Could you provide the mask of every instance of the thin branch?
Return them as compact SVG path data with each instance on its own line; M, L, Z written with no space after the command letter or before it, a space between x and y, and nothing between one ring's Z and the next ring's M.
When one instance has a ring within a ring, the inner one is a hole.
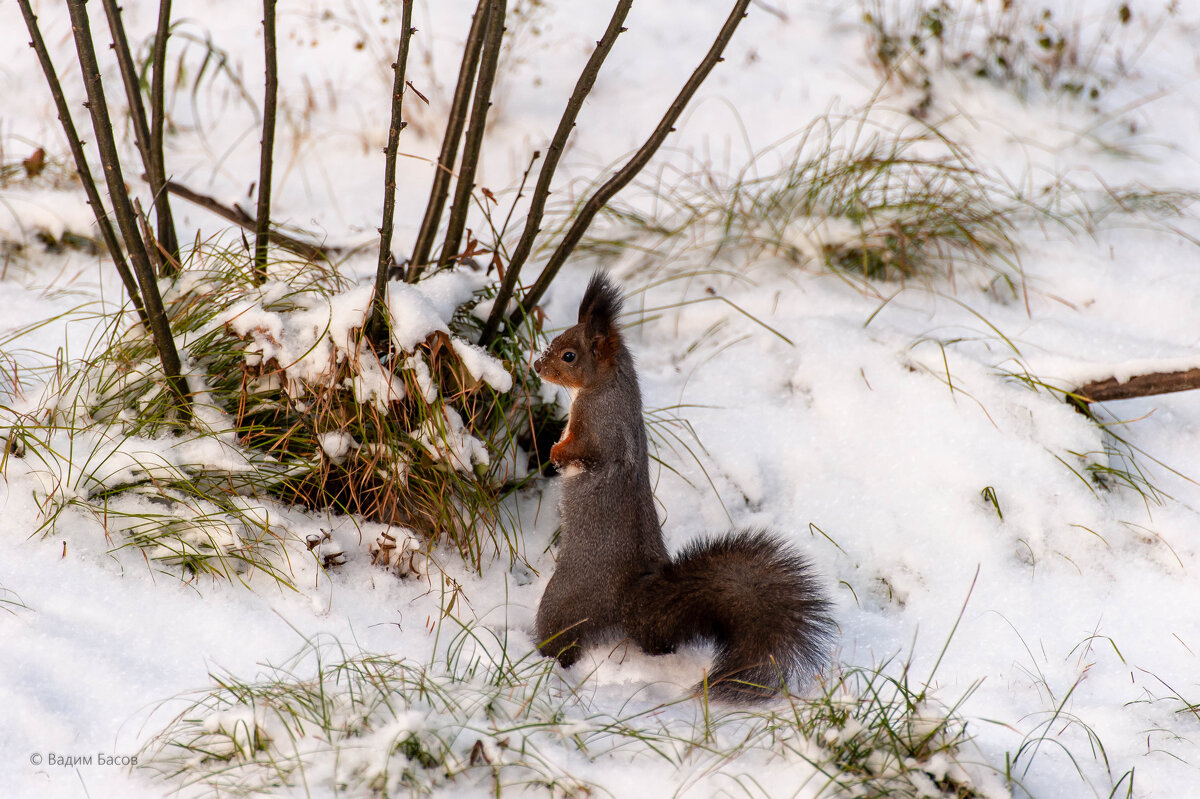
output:
M539 173L521 237L511 258L503 281L497 293L493 307L480 338L480 344L485 347L492 341L497 332L506 307L516 288L521 270L531 251L539 233L547 198L550 193L550 185L569 136L575 126L578 114L619 34L625 31L623 24L634 0L619 0L607 28L580 75L549 146L546 158Z
M263 7L265 80L264 87L263 127L260 154L260 167L256 216L254 264L254 281L261 284L266 281L267 273L268 235L270 211L273 151L278 85L276 47L275 12L276 0L264 0Z
M247 230L255 230L257 223L255 218L238 206L227 206L210 196L202 194L174 181L168 180L164 187L166 191L213 213ZM267 234L271 243L290 251L309 261L329 260L331 254L342 249L338 247L318 245L293 238L269 226Z
M170 34L171 0L160 0L158 24L154 41L151 80L151 112L149 152L152 160L148 170L151 180L151 187L155 194L155 205L160 243L167 253L166 264L169 268L172 259L177 263L181 262L179 244L165 186L166 178L164 150L166 48Z
M721 54L746 13L750 0L737 0L735 6L707 54L681 90L650 137L630 160L586 201L562 240L551 256L539 277L525 297L521 306L511 317L510 324L516 324L531 312L580 240L596 214L643 169L669 134L674 130L674 125L691 98L716 64L722 60Z
M1068 400L1087 404L1098 402L1136 398L1190 390L1200 389L1200 367L1184 371L1139 375L1123 380L1115 378L1092 382L1078 388L1067 394Z
M451 206L446 235L439 263L444 267L450 264L459 251L474 187L474 178L482 149L482 145L503 36L506 11L506 0L491 0L489 5L487 31L481 53L470 119L464 142L462 163L459 167L454 199Z
M380 231L380 245L371 315L364 329L376 342L383 337L386 325L386 285L390 265L392 261L391 246L394 223L396 184L397 152L400 133L406 125L402 118L403 101L405 92L405 74L411 36L413 32L411 25L413 0L403 0L402 11L401 34L396 61L392 66L394 74L391 121L385 155L384 200L383 216Z
M87 94L93 129L115 215L141 289L149 326L169 388L174 395L182 421L190 419L191 411L186 382L182 376L180 360L162 302L155 274L139 232L131 201L126 190L90 29L85 0L67 0L77 52Z
M458 145L466 118L470 91L473 86L488 17L489 0L478 0L466 42L463 49L463 58L447 121L447 125L424 216L411 256L407 282L416 282L426 265L443 211L456 158Z
M75 127L59 80L28 0L18 0L31 38L30 46L34 49L45 75L79 175L105 244L129 297L144 325L149 329L149 321L144 308L137 282L129 267L90 170L82 144Z

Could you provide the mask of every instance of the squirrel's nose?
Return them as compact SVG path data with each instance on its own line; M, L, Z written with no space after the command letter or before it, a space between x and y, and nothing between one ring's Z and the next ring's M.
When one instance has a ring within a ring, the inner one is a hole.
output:
M534 361L533 366L534 371L539 374L542 367L542 358L540 357Z

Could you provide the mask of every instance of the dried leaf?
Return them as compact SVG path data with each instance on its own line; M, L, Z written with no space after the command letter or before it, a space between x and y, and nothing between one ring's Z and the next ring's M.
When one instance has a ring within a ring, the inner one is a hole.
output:
M27 176L31 178L38 176L43 170L45 166L45 150L42 148L37 148L28 158L24 159L22 163Z

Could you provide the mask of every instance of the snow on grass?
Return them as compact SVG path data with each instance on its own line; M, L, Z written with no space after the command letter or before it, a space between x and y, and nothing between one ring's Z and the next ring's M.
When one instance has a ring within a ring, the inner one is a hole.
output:
M1086 37L1110 28L1124 38L1095 46L1101 94L1016 90L1005 82L937 68L926 88L888 86L877 99L893 120L928 96L923 118L985 173L985 204L1052 185L1065 221L1006 228L1020 263L1011 283L937 278L889 283L830 273L817 256L858 229L841 219L808 218L785 230L799 257L746 247L706 216L647 258L638 231L611 220L608 241L566 272L544 302L550 328L569 326L590 269L610 265L631 291L627 321L648 408L659 408L656 495L673 549L711 529L762 524L782 531L822 569L838 600L839 664L812 693L761 714L730 713L684 695L710 662L702 649L654 659L623 646L597 647L566 673L534 658L533 612L553 564L554 480L505 501L502 531L529 563L493 560L476 576L447 548L418 563L407 530L237 497L237 528L213 523L231 512L184 493L170 510L134 491L82 509L79 494L241 467L225 441L120 436L104 429L5 461L0 576L0 783L21 795L155 796L188 782L187 796L228 777L252 795L283 774L293 792L482 794L533 782L616 795L814 795L852 785L873 794L1188 796L1200 775L1198 527L1200 410L1194 393L1109 404L1091 421L1055 393L1088 379L1196 365L1197 223L1187 203L1200 186L1199 92L1192 55L1200 5L1134 3L1128 30L1083 4L1053 3L1055 31ZM828 113L847 115L875 99L880 80L859 6L784 1L757 5L644 187L622 200L645 219L668 218L670 190L741 175L766 187L791 163L786 138ZM393 28L391 8L310 3L282 18L285 110L277 204L281 218L345 244L371 240L377 222ZM174 93L168 162L196 188L235 202L256 172L256 118L234 79L255 74L257 11L198 6L178 31L185 84ZM672 0L637 6L571 142L562 173L584 183L641 141L724 13ZM505 199L546 137L609 9L549 3L504 71L480 181ZM422 6L413 79L432 104L414 103L400 173L399 242L414 234L470 4L450 1ZM83 253L43 256L29 243L0 298L6 326L19 327L100 297L111 304L120 287ZM66 152L13 7L0 11L0 38L10 47L5 162L38 144ZM261 347L300 369L325 330L332 349L347 341L349 312L366 308L362 287L318 307L261 318ZM184 559L215 546L246 554L231 582L201 571L184 584L120 539L151 515L180 528ZM398 345L442 327L486 278L464 271L391 292ZM79 193L5 184L5 237L89 227ZM75 316L3 344L16 386L94 333L96 321ZM72 97L81 87L68 65L65 14L39 9ZM471 378L503 391L501 374L465 340L451 344ZM464 438L443 456L466 471L491 457ZM1097 200L1143 188L1146 202L1101 215ZM225 224L180 203L175 214L187 232ZM411 391L438 391L423 358L408 359ZM127 3L130 29L144 36L155 9ZM95 763L100 752L141 758L133 772ZM319 439L327 458L354 448L338 430ZM382 369L355 395L388 396ZM203 58L223 51L237 57L201 76ZM91 764L50 765L49 755L92 757ZM350 283L370 272L362 259L349 262ZM1184 214L1145 213L1159 198ZM492 468L520 473L513 451ZM288 342L304 312L310 337Z
M315 286L295 274L253 288L213 268L221 254L208 250L205 269L195 268L166 295L175 316L196 405L194 430L182 432L161 409L162 394L144 334L115 314L106 327L113 340L51 374L47 386L5 410L5 434L13 464L7 474L33 481L44 512L38 532L56 532L64 510L78 511L101 518L116 547L137 546L157 565L167 565L187 580L197 574L222 575L248 583L258 571L290 587L309 578L291 568L292 559L309 564L312 542L243 497L290 499L308 507L345 506L373 493L402 497L400 510L373 510L374 517L404 523L402 539L420 525L419 504L441 524L456 507L476 516L457 491L497 490L526 473L515 444L505 451L503 433L485 430L482 421L499 406L490 395L479 402L480 376L508 390L514 385L503 362L452 334L451 322L482 284L478 276L448 276L396 292L386 306L398 336L415 339L409 349L387 353L409 367L393 374L361 333L373 290L369 284L339 288L335 277L319 274ZM347 544L325 535L318 561L326 567L339 560ZM503 462L493 482L483 482L492 457L480 436L487 436ZM425 403L392 413L407 397L406 370ZM478 426L469 431L458 409L446 407L440 391L450 391ZM457 361L455 342L470 362ZM433 367L444 385L434 385Z
M140 754L150 770L190 792L266 792L277 782L307 784L310 790L339 785L350 795L395 794L434 795L449 789L460 797L540 787L556 792L599 791L616 796L681 788L705 792L782 782L809 794L840 789L873 796L936 795L945 790L963 797L1006 796L999 774L962 756L974 752L962 721L951 709L899 681L865 671L849 672L813 700L794 699L769 713L725 712L688 699L663 702L647 690L619 703L616 709L582 708L555 685L550 664L530 654L514 663L495 650L499 640L467 627L452 638L445 661L426 665L352 651L334 639L313 640L285 664L264 670L252 682L214 674L215 689L179 699L186 705ZM611 767L617 759L632 760L637 772Z
M270 365L282 375L292 396L303 396L306 386L328 385L349 358L356 366L350 385L357 401L385 411L390 404L405 399L404 382L382 366L372 349L359 339L372 295L373 285L363 284L332 296L290 296L291 301L303 305L283 311L267 309L290 293L285 284L263 286L262 295L237 304L215 317L210 328L226 328L247 341L246 358L250 366ZM419 287L389 282L386 302L391 321L390 336L401 357L410 358L418 346L435 333L445 334L471 376L504 393L513 387L512 377L500 361L476 346L450 335L449 322L459 307L469 301L482 284L478 277L458 273L433 276ZM429 397L428 367L417 373L423 396Z

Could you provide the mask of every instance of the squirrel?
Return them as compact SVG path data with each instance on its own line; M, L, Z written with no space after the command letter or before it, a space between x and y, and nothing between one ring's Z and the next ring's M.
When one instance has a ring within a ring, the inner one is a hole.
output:
M618 288L603 271L593 274L579 307L578 323L555 338L532 366L541 379L568 388L573 398L563 436L551 449L550 459L563 475L560 546L556 568L544 591L535 620L540 652L569 668L588 644L621 632L649 654L667 654L683 643L708 639L716 644L716 658L710 676L695 691L723 701L752 702L770 698L794 678L812 676L824 666L835 632L830 602L804 558L770 532L748 529L694 541L673 558L667 552L651 489L646 431L635 363L616 321L624 301Z

